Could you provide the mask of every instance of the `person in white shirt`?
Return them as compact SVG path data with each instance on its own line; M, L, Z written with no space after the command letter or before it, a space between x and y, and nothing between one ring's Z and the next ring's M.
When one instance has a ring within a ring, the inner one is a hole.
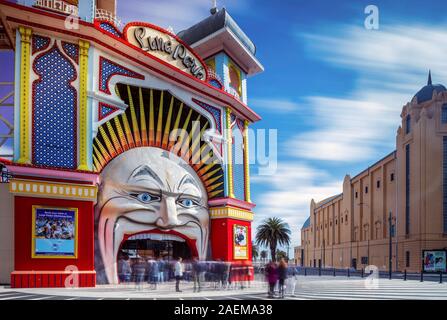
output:
M182 259L180 256L175 264L175 268L174 273L176 280L176 292L182 292L179 287L180 281L182 279L183 275L183 268Z

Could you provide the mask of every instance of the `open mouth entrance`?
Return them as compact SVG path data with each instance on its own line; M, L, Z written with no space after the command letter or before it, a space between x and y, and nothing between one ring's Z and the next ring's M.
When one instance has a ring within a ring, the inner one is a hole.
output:
M130 236L122 242L118 259L122 257L127 257L132 260L140 258L147 260L151 258L157 259L160 258L166 261L176 260L179 256L187 260L192 258L192 251L185 239L175 235L167 234L144 233Z

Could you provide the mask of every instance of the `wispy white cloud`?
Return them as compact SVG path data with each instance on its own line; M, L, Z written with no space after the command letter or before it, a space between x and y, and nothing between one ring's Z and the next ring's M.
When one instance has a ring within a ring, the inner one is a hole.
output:
M284 153L301 159L334 161L341 162L355 162L369 160L377 154L377 150L393 148L393 139L399 120L400 106L396 103L395 107L383 100L391 99L396 101L403 96L397 95L389 97L384 96L391 93L382 93L376 101L364 97L354 98L310 97L306 99L310 108L313 112L312 121L314 125L314 129L294 136L285 143L283 147Z
M434 80L443 81L447 80L447 62L445 58L447 47L447 38L446 25L397 25L382 27L377 31L367 30L361 27L343 26L333 29L337 31L327 34L299 34L298 39L305 41L313 55L338 67L342 67L353 70L359 74L358 85L358 90L366 88L362 85L366 83L376 88L382 88L409 94L414 93L414 90L423 85L429 68L433 71L435 76Z
M310 201L313 197L317 201L341 192L342 186L342 181L337 180L325 171L317 169L303 163L285 162L278 164L278 170L274 176L253 176L251 181L255 184L261 184L270 188L257 198L257 206L255 209L255 222L253 226L253 231L266 218L276 216L283 218L289 225L292 231L292 247L300 244L300 230L303 224L309 215Z
M367 30L361 27L341 26L328 33L299 34L298 39L305 42L313 56L338 68L344 68L354 71L357 77L352 91L336 96L314 96L305 98L309 109L313 111L312 120L315 126L312 130L296 135L284 144L286 154L302 159L321 160L343 162L356 162L369 160L393 148L397 129L400 124L400 114L402 107L425 83L428 69L432 69L435 82L444 82L447 78L447 61L444 57L447 53L447 34L444 27L438 26L391 26L375 31Z
M434 82L447 83L447 33L445 26L410 26L406 25L383 28L378 31L370 31L362 28L349 26L334 26L330 32L299 34L297 38L300 43L305 43L311 56L334 67L352 71L355 80L352 90L334 95L321 95L302 97L303 109L310 111L310 130L295 135L283 143L281 150L283 155L296 159L297 163L278 163L278 174L273 177L255 178L255 183L264 183L270 190L257 197L256 226L266 216L282 216L292 227L293 244L299 244L300 234L298 230L309 215L309 208L311 199L318 201L341 192L342 182L340 178L334 178L323 169L318 169L316 160L322 160L332 164L346 164L346 171L349 172L349 164L376 160L386 152L395 147L395 135L400 122L401 109L425 83L428 69L432 70ZM333 78L334 82L343 80Z
M259 110L259 109L278 113L285 113L296 112L299 108L299 104L290 100L285 99L265 98L250 98L250 104L254 109Z

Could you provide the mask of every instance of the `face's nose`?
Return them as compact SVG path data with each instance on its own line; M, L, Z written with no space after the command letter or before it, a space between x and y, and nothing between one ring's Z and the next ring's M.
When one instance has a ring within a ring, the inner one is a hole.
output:
M177 218L177 214L176 199L173 197L163 197L160 208L160 217L157 219L156 224L157 226L164 229L170 229L174 227L178 226L179 222Z

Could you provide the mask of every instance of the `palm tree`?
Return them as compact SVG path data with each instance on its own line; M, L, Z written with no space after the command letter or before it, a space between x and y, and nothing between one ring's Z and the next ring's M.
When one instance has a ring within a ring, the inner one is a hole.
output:
M266 250L262 250L260 254L261 259L265 262L266 258L267 258L268 252Z
M283 257L286 261L287 259L287 253L285 251L281 250L278 249L276 252L276 258L277 260L281 260Z
M290 244L290 236L291 232L289 228L289 225L280 218L272 217L274 218L267 218L262 224L258 226L256 234L256 243L257 245L269 247L271 254L272 260L276 261L276 250L278 245L285 246Z
M252 258L256 261L259 255L259 249L257 245L252 242Z

